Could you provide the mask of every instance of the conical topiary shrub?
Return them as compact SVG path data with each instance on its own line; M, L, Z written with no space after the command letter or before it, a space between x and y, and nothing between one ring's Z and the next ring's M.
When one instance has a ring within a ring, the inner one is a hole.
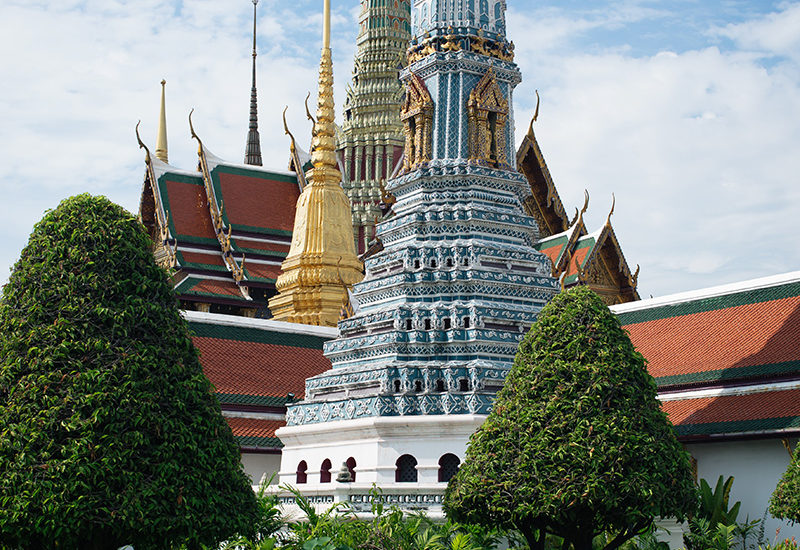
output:
M238 449L200 365L165 272L155 264L145 230L135 218L105 198L82 195L65 200L37 224L10 277L0 300L0 544L16 548L113 548L132 543L137 550L214 544L236 533L248 534L256 515L255 498L240 464Z
M651 524L654 516L681 516L692 510L695 494L688 455L675 438L674 431L656 398L656 385L619 321L587 286L563 292L548 304L521 344L513 366L486 422L472 437L464 463L446 490L445 511L455 520L520 529L532 548L543 548L545 532L565 538L575 550L591 550L593 537L604 532L614 538L604 547L614 548Z

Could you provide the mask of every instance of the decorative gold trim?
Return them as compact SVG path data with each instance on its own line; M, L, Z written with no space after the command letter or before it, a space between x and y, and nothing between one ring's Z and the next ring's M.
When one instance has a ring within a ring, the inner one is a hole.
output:
M192 118L193 108L189 115L189 123L191 135L198 143L199 168L202 174L212 222L215 230L215 235L221 247L222 258L227 268L231 273L240 291L246 299L251 299L247 287L241 284L246 278L244 267L245 258L243 254L241 263L237 262L234 256L234 247L231 239L232 227L228 226L226 234L223 213L223 205L221 201L218 202L214 191L205 149L201 140L193 128Z
M405 144L403 164L403 172L409 172L431 160L433 115L434 105L429 92L422 79L412 72L406 88L406 96L401 109L401 120L403 124L405 137Z
M150 151L141 138L139 132L139 126L142 121L138 121L135 128L135 132L139 147L144 149L146 154L145 159L147 180L148 179L150 183L150 190L153 196L156 219L161 244L167 256L168 261L166 267L174 268L178 265L176 253L177 249L177 240L171 237L168 224L169 218L169 214L162 207Z
M467 103L469 135L469 157L472 162L503 169L512 169L508 164L506 146L506 128L509 109L507 101L497 83L494 71L491 67L471 92Z
M287 105L283 111L282 115L285 132L290 138L290 153L295 169L299 189L301 193L307 184L304 169L298 154L295 139L288 127L285 114L288 109ZM310 112L306 114L311 118ZM306 110L308 111L307 103L306 105Z

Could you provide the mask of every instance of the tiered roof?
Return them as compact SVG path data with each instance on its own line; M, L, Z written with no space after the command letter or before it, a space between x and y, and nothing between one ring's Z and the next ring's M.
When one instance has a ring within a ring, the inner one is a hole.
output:
M564 287L586 284L601 296L608 305L638 300L639 296L636 290L638 272L632 273L625 259L610 220L610 214L605 224L599 229L590 233L584 224L583 215L588 207L588 194L583 208L570 222L534 134L533 121L517 152L517 165L528 181L531 189L531 195L524 203L526 213L537 220L540 237L535 248L548 256L553 264L553 275L561 278Z
M682 439L776 435L800 432L800 271L784 275L612 307L637 348L649 362L649 370L656 380L663 405Z
M332 365L322 354L323 343L337 336L337 329L293 324L276 321L188 311L184 313L188 322L194 344L200 353L200 360L205 374L213 384L224 414L242 449L278 449L282 446L274 434L277 428L285 424L284 418L287 403L302 399L305 393L305 379L326 371Z
M148 154L146 175L140 203L140 217L156 243L155 252L162 264L174 270L173 280L177 294L186 308L255 315L267 315L266 299L275 294L275 282L281 271L281 263L288 253L292 232L296 202L300 191L295 173L228 163L211 154L201 143L199 150L200 172L180 170Z

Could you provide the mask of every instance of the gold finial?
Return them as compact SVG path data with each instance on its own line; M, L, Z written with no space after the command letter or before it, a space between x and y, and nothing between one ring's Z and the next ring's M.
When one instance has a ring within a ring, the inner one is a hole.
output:
M610 223L611 217L613 215L615 207L615 196L613 192L612 193L612 205L606 221L606 225L610 227Z
M166 80L162 79L161 84L161 97L159 125L156 144L155 155L156 157L165 163L168 163L167 129L166 120L165 97L165 88Z
M540 98L537 89L536 92L537 102L535 112L531 120L528 131L527 136L532 140L534 136L533 127L534 122L536 122L538 118L540 103Z
M324 0L323 11L324 9L323 18L323 49L330 49L330 36L331 18L330 14L331 10L330 0Z

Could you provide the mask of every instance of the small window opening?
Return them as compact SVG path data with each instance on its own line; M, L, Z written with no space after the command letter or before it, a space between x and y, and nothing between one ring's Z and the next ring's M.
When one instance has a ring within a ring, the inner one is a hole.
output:
M453 267L453 262L452 258L447 258L446 261L446 267Z
M457 473L460 462L459 458L453 454L449 453L442 456L439 460L438 482L449 482L452 477Z
M447 318L443 319L443 326L444 330L449 330L451 327L451 320L450 318Z
M349 457L345 463L349 472L351 477L351 481L354 482L356 481L356 474L355 469L356 465L356 461L353 457Z
M303 484L307 483L307 465L306 461L302 461L297 465L296 476L296 484Z
M325 459L322 464L320 471L320 483L331 483L331 473L330 471L332 466L330 459Z
M417 260L414 260L414 269L419 269L420 267L420 262L417 258Z
M466 378L462 378L460 379L459 380L459 391L460 391L464 392L469 391L469 383L467 379Z
M396 471L395 482L417 482L417 460L412 456L407 454L400 456L396 462Z
M416 380L414 385L415 391L416 392L422 392L423 387L422 385L422 381L420 380Z
M430 262L430 266L431 268L435 268L437 267L437 263L436 259L431 259Z
M437 392L441 393L445 391L445 385L444 380L440 379L436 379L436 392Z
M425 318L424 323L425 330L430 330L431 328L431 319L426 319Z
M412 319L406 319L406 330L412 330Z
M396 393L400 393L401 389L401 381L396 379L395 381L394 379L394 392Z
M466 267L469 266L469 258L465 257L462 261L462 266Z
M466 329L470 328L470 316L469 318L468 316L463 318L464 328Z

